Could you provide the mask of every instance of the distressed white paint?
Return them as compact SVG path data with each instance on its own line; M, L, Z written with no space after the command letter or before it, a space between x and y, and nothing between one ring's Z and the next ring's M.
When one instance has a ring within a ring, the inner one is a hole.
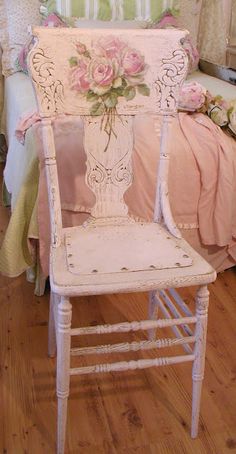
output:
M204 371L208 294L206 285L215 279L215 271L182 239L172 217L168 197L168 178L170 127L171 121L176 112L178 89L186 74L187 59L179 43L185 32L173 30L114 30L114 35L126 40L134 48L140 50L149 66L146 81L150 87L150 99L140 96L128 102L122 101L118 107L114 122L115 133L108 142L101 125L101 118L90 117L90 104L82 97L71 91L68 82L68 60L73 55L75 42L79 40L88 44L111 31L83 31L72 29L51 30L35 28L34 33L38 40L30 55L30 70L37 97L43 128L43 139L50 209L51 229L51 249L50 282L52 291L50 317L49 355L54 355L57 347L58 439L56 452L64 454L69 375L116 371L123 371L192 361L193 368L192 436L196 437L199 417L201 383ZM60 194L58 184L55 147L51 122L53 117L63 113L84 116L84 142L87 159L86 181L97 197L90 220L81 227L62 228ZM123 196L132 181L133 176L131 154L133 147L132 119L134 114L152 112L164 115L154 223L136 223L129 218ZM150 291L149 320L137 321L92 327L71 328L71 307L69 296L130 292ZM187 351L186 355L118 362L75 368L70 368L70 355L144 350L152 348L172 347L177 344L182 345ZM146 329L149 333L149 341L116 344L80 349L71 349L71 336L89 334L122 333ZM196 301L196 314L192 315L176 291L164 289L190 285L200 285ZM154 339L155 331L164 327L173 329L177 339ZM165 319L156 319L158 307L163 314ZM109 253L104 255L104 243L109 242ZM193 335L188 324L197 324ZM194 350L189 346L194 342Z
M195 358L193 363L192 374L193 385L192 394L192 421L191 434L192 438L196 438L198 433L198 428L200 409L200 402L201 396L202 382L204 377L205 361L206 340L207 332L207 320L208 314L209 296L209 292L207 286L203 286L197 291L196 302L196 312L197 320L195 333L196 339L194 354Z
M131 361L126 361L114 363L109 363L90 366L75 368L70 369L70 375L81 375L93 373L99 373L118 372L130 370L143 369L151 367L165 366L179 363L190 362L194 360L194 355L182 355L184 356L164 357L152 359L148 359Z
M154 301L156 305L160 311L161 314L167 319L173 320L173 314L169 308L164 303L160 297L160 292L157 292L154 298ZM183 334L177 324L172 324L174 325L170 326L173 332L177 337L179 339L183 338ZM192 353L192 348L188 345L183 345L183 349L188 353ZM182 319L178 317L186 323L186 318ZM188 333L189 339L192 333ZM182 329L183 324L179 324ZM151 333L155 331L150 329ZM178 306L178 304L175 305Z
M189 343L194 343L196 339L195 339L194 335L190 337L180 338L171 339L173 338L167 339L163 339L152 341L145 341L128 343L124 343L108 345L102 345L97 347L71 348L71 356L81 356L89 354L91 355L96 354L108 354L120 352L127 352L145 350L156 348L160 349L179 345L183 345Z

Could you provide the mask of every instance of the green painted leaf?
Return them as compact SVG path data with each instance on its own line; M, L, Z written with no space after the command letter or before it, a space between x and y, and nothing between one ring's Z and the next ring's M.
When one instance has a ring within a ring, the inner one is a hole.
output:
M117 97L118 98L117 94L113 92L109 93L104 100L104 102L106 106L106 107L110 108L114 108L117 104L118 101Z
M125 97L128 101L134 99L135 95L136 95L136 91L135 87L129 86L124 89L124 95Z
M98 100L99 96L92 91L91 90L89 91L88 92L86 96L87 101L93 102L94 101Z
M150 88L145 84L139 84L137 87L139 93L144 96L150 96Z
M69 59L69 63L71 67L77 66L78 62L78 61L77 57L72 57Z
M94 116L102 115L104 112L104 107L103 103L99 102L98 102L94 104L93 104L90 111L91 115Z
M125 87L123 88L127 87L127 83L125 79L123 77L122 79L122 87Z
M124 87L120 86L122 87L114 88L112 89L112 93L114 93L118 96L124 96Z

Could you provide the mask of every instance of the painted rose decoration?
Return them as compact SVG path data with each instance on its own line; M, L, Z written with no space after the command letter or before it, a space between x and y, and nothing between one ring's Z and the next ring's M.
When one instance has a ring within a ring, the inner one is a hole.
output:
M120 97L124 97L127 101L131 100L135 97L137 92L144 96L150 96L150 88L144 83L144 79L148 66L140 52L130 47L124 42L118 38L113 36L102 37L89 49L81 42L76 42L76 55L70 58L69 63L70 67L69 80L71 89L76 91L86 97L87 101L91 102L91 115L100 115L111 112L111 109L115 109Z

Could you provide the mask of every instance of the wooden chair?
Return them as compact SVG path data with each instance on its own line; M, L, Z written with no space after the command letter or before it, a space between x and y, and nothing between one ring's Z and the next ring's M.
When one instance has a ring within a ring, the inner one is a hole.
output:
M42 118L43 140L50 207L51 229L51 247L50 270L51 298L49 328L49 355L54 356L57 348L58 431L57 450L60 454L64 452L70 375L117 371L188 362L193 362L192 437L197 437L201 389L204 372L208 301L207 284L215 280L216 274L209 264L197 254L181 236L172 218L167 190L170 134L171 121L176 114L178 90L186 75L187 57L180 44L186 33L178 30L102 30L54 29L33 28L33 34L36 38L36 43L29 57L30 72L37 97L39 111ZM62 226L60 198L52 123L52 119L61 114L82 115L84 123L84 145L87 156L86 182L97 197L89 220L81 226L68 228ZM133 134L132 127L134 115L149 112L163 116L160 160L158 173L154 219L153 223L135 222L128 215L128 209L123 199L124 193L131 184L133 177L131 159L133 144ZM148 320L71 329L72 307L69 298L74 296L149 291L150 308ZM70 368L70 355L98 354L169 347L182 345L186 353L179 355L95 365L75 368ZM71 336L127 332L147 329L150 339L138 343L120 344L75 349L71 348ZM191 312L174 288L191 286L197 286L195 315ZM164 327L171 327L176 337L156 339L155 331ZM165 318L156 319L157 307L161 310ZM195 330L190 329L188 325L195 325Z

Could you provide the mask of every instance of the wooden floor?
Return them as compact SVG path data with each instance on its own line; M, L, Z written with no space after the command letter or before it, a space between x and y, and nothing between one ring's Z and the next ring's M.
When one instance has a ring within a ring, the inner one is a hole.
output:
M236 453L236 268L222 273L211 287L206 373L202 398L201 416L199 438L193 442L189 435L189 429L191 405L191 366L187 364L170 367L116 374L72 378L68 417L67 453L96 454L136 453L142 454L217 454ZM27 283L24 276L12 279L0 277L0 453L11 454L55 454L56 410L55 385L55 360L47 358L47 327L49 294L39 298L34 296L33 284ZM134 318L144 317L147 305L145 294L133 296L115 295L102 297L82 298L74 303L74 321L79 325L119 321ZM0 206L0 234L2 239L8 220L9 212ZM188 304L193 293L192 289L186 289L183 295ZM137 334L133 334L131 339L137 339ZM84 345L88 344L85 338Z

